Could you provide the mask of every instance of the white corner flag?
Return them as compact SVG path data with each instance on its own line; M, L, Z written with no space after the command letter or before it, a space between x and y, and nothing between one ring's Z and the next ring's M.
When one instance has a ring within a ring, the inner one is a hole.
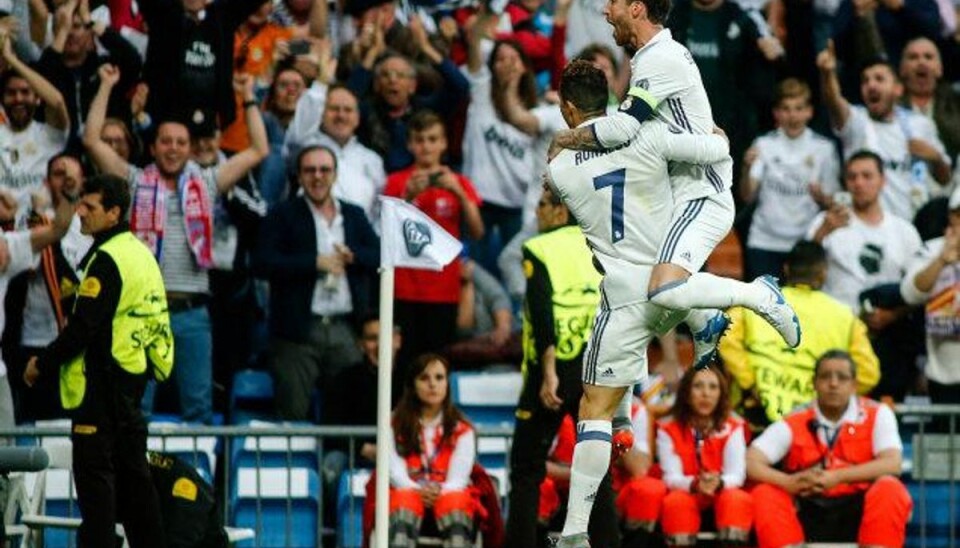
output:
M456 258L462 250L463 244L451 235L418 208L398 198L381 196L381 267L404 267L439 271Z
M381 196L381 251L379 320L380 320L378 364L377 446L381 448L389 447L391 434L390 413L393 360L392 341L393 331L394 267L403 267L439 271L452 262L461 252L463 245L424 213L401 199ZM390 451L378 450L376 458L376 475L375 536L371 541L371 548L387 548L389 523L388 512Z

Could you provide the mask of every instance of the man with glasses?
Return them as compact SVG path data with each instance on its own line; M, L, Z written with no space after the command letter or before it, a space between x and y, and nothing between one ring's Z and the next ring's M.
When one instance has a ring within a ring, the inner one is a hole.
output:
M912 508L912 501L904 485L896 478L901 472L902 446L893 412L889 407L856 395L856 368L850 355L841 350L831 350L820 356L814 367L815 400L772 425L750 447L747 454L747 476L760 484L752 491L755 507L765 509L757 514L755 527L759 546L799 546L806 542L856 542L861 546L903 546L907 521Z
M326 386L338 372L361 359L351 326L352 320L376 309L376 273L380 262L379 239L361 208L334 198L332 189L337 180L337 157L331 149L317 145L304 148L296 158L297 179L303 192L276 206L262 225L254 268L270 282L270 307L269 311L271 368L274 377L277 410L285 420L304 420L308 418L311 398L316 385Z

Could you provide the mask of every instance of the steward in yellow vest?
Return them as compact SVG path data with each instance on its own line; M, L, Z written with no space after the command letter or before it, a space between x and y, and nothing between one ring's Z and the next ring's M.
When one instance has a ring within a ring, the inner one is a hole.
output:
M40 374L51 375L60 370L62 404L72 415L73 468L82 520L78 536L79 546L115 546L115 525L120 517L130 544L133 548L165 545L157 496L150 478L146 455L146 423L140 408L149 373L161 380L170 375L174 355L164 286L159 266L150 251L131 233L125 220L130 203L129 184L121 178L105 175L86 180L77 209L82 233L94 236L94 243L83 263L84 270L74 309L65 328L40 357L31 359L24 377L29 386Z
M796 407L807 403L814 397L813 372L817 359L829 350L839 349L849 353L857 371L857 393L866 394L878 383L880 376L879 361L871 346L866 326L847 306L819 290L826 276L826 259L822 245L812 242L804 241L797 244L788 255L785 265L786 281L783 291L785 300L793 307L804 329L803 341L796 349L788 348L775 330L753 312L740 308L729 309L731 328L719 342L719 351L725 367L732 375L735 400L739 399L738 411L750 424L752 430L759 431L788 414Z
M599 288L602 276L593 265L593 256L580 229L559 197L546 188L537 206L538 234L523 245L523 266L527 284L523 313L524 383L516 412L516 427L511 451L510 508L506 532L505 546L537 546L540 536L537 531L539 488L545 474L547 453L565 414L570 414L576 420L582 389L582 361L600 299ZM608 481L598 492L597 504L601 508L593 515L610 519L610 523L598 523L592 540L599 546L611 546L614 541L602 535L618 534L612 491Z

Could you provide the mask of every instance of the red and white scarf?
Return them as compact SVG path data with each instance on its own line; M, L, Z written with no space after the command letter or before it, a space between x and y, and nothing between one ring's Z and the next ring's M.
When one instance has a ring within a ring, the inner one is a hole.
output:
M207 269L213 266L212 253L213 212L210 199L199 166L189 161L177 181L177 192L180 202L188 244L198 266L202 269ZM153 253L159 262L161 258L166 218L166 185L155 164L151 164L143 172L134 191L130 222L131 230Z

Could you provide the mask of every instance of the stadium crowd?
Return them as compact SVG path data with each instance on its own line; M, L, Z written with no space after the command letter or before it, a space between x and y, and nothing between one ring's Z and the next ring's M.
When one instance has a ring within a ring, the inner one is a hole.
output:
M270 371L274 381L278 419L352 425L375 424L380 195L408 200L466 245L463 255L441 271L396 270L393 400L397 406L392 485L404 500L395 506L397 546L416 537L425 508L434 511L439 531L462 537L472 534L473 510L463 488L469 483L473 427L449 405L448 373L468 368L521 369L546 383L570 372L534 373L552 339L558 364L577 360L561 348L577 318L553 316L550 293L569 281L553 264L585 256L564 245L526 245L539 233L577 228L559 200L541 185L552 135L566 127L557 92L568 60L583 58L604 72L612 110L630 85L630 53L617 46L604 14L612 0L31 0L0 0L0 204L3 319L0 426L64 416L57 375L42 376L29 388L23 374L69 321L91 244L76 217L59 240L28 259L15 233L56 223L57 195L76 191L94 173L118 176L130 184L129 228L155 255L163 275L175 352L171 382L148 385L143 412L170 412L191 423L211 424L225 413L233 373L251 367ZM702 510L713 508L720 541L736 544L755 536L760 546L788 546L843 531L867 546L901 546L911 501L898 480L902 445L887 404L919 395L934 403L960 403L960 5L956 0L673 0L666 27L698 65L717 125L725 131L734 161L735 229L719 251L735 250L724 271L751 280L766 273L779 277L803 327L803 343L793 350L755 312L735 307L715 365L698 372L688 366L690 334L681 332L657 339L648 386L638 387L633 446L615 468L605 509L619 512L624 546L642 546L659 530L670 545L695 544ZM562 505L574 424L558 415L537 425L557 429L530 451L550 452L540 476L538 526L546 528ZM518 407L519 420L530 402L575 414L577 391L557 393L557 384L534 387ZM340 471L347 461L344 449L327 455L323 467ZM357 461L372 466L377 446L357 444ZM752 512L752 507L789 509L796 495L800 512ZM846 512L864 516L861 520L823 520Z

